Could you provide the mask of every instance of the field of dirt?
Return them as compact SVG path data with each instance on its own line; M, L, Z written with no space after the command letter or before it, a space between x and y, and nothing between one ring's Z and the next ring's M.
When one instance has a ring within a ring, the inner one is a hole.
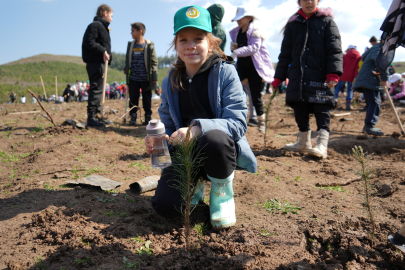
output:
M147 176L159 175L160 171L151 168L151 160L144 150L145 126L124 126L121 119L109 127L81 129L68 125L60 125L67 119L86 120L86 103L44 104L59 127L54 127L40 112L33 114L12 114L16 112L41 110L37 104L0 104L0 269L186 269L292 269L296 270L315 269L405 269L405 255L389 243L387 236L396 232L405 221L405 138L393 135L399 129L388 103L384 103L378 125L387 135L377 138L361 136L365 113L358 110L365 105L357 103L349 116L333 117L327 160L310 159L307 155L283 151L283 144L296 141L297 130L293 113L284 103L284 96L280 95L273 101L266 148L263 136L253 127L248 127L247 137L258 161L258 170L254 174L236 170L234 182L237 222L236 226L228 230L212 231L209 220L209 199L210 183L206 182L205 199L192 214L193 233L192 238L194 249L190 252L185 251L184 227L181 219L163 219L154 213L150 203L154 190L137 196L130 189L130 184ZM372 239L370 222L364 207L364 190L362 181L355 181L345 186L320 188L315 185L339 183L356 178L359 165L351 155L351 150L356 144L371 154L369 164L375 168L371 181L374 192L372 202L376 223L376 233ZM108 192L95 187L68 185L65 181L84 177L93 174L100 175L124 184ZM108 113L109 119L114 120L123 114L124 102L106 100L106 111L119 110L118 114ZM378 189L385 184L392 194L382 196ZM153 118L158 118L158 101L153 101ZM316 131L316 124L312 117L311 128ZM333 113L345 113L338 107ZM399 115L404 122L405 115ZM343 96L339 101L343 105Z

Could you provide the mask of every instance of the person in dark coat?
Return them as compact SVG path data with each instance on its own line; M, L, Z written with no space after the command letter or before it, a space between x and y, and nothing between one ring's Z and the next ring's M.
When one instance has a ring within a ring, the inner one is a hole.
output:
M105 68L105 61L108 60L110 65L112 59L111 54L111 49L110 30L108 27L113 19L113 10L107 5L103 4L98 7L96 16L91 24L87 28L83 37L82 50L82 58L85 63L90 82L90 87L89 91L87 113L88 113L87 126L103 126L106 125L95 118L96 113L101 113L101 102L103 90L102 88L103 82L103 76Z
M379 136L385 135L380 128L375 127L379 118L381 103L381 93L384 92L384 87L387 87L388 74L388 70L383 71L379 69L376 63L376 59L383 45L377 42L368 50L363 54L361 59L363 63L353 86L354 91L363 92L367 104L367 108L365 122L363 129L367 134Z
M67 84L67 86L64 90L62 96L64 97L64 101L66 102L70 102L69 101L71 94L71 90L70 90L72 85L71 84Z
M343 57L343 73L339 80L338 84L336 85L334 98L337 100L339 93L343 88L347 81L347 83L346 109L351 111L351 102L353 98L353 93L352 84L358 73L358 65L361 58L360 53L356 50L356 46L350 44L347 50L346 49L346 53Z
M212 30L212 34L217 37L221 39L222 41L219 47L223 51L225 51L226 39L226 33L221 23L225 13L224 7L220 4L214 4L207 8L207 9L210 14L211 18Z
M323 158L327 158L327 146L329 137L330 111L335 105L334 92L330 89L335 86L343 70L343 57L340 34L337 26L333 19L333 11L329 9L318 9L319 0L309 1L297 1L302 8L290 18L284 30L284 36L275 75L275 79L272 84L275 89L288 77L289 83L286 92L286 103L294 109L295 118L299 128L299 138L297 144L288 144L283 147L289 151L307 152L312 156ZM318 137L316 146L312 149L311 138L311 132L309 124L309 116L311 112L315 114L318 130Z

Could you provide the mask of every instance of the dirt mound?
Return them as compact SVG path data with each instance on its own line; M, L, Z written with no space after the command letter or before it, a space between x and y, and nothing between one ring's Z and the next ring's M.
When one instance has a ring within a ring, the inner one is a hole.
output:
M403 136L360 137L365 112L352 111L351 121L341 122L333 117L332 122L327 160L314 159L303 153L283 151L283 145L296 141L298 132L293 115L286 108L281 98L276 98L271 111L271 124L267 134L267 147L264 147L264 136L253 127L248 127L247 138L258 160L257 172L253 173L236 170L233 188L235 196L237 225L227 230L213 231L210 225L209 206L210 182L205 183L204 201L194 211L191 217L193 250L186 253L183 222L180 218L164 219L153 212L151 201L154 191L138 195L131 193L130 184L145 177L160 173L152 168L150 158L144 148L145 127L121 124L99 129L80 129L69 126L51 127L45 118L28 115L5 115L0 124L4 126L0 133L0 229L1 269L66 269L289 269L293 270L316 269L388 269L405 270L404 255L387 241L388 235L396 232L405 221L404 209L405 175L405 142ZM381 190L372 197L372 208L375 212L376 234L372 240L370 224L364 211L364 189L362 181L351 181L359 167L351 155L351 150L355 145L362 146L365 151L372 154L369 164L375 168L371 184ZM66 103L57 110L52 110L53 104L44 104L57 124L67 119L82 119L86 113L85 103ZM123 183L115 190L105 191L89 186L68 185L65 181L84 177L95 174ZM383 110L378 124L387 135L398 131L396 125L387 124L392 118L391 112ZM32 110L38 106L34 104L6 105L4 109ZM123 101L106 100L110 108L123 108ZM157 110L158 102L153 100L153 118L158 118ZM332 183L351 183L337 188ZM390 192L381 194L383 187L390 187ZM311 129L316 130L315 120L311 118ZM316 143L316 132L313 132L312 143Z

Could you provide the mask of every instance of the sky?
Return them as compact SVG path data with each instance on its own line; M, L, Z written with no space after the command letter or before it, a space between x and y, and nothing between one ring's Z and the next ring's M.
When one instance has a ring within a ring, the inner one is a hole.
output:
M223 25L227 33L236 26L236 22L231 22L238 6L246 6L258 19L255 23L256 27L262 29L267 38L265 43L273 62L278 62L278 57L283 36L280 32L290 16L298 10L297 0L232 0L222 1L190 0L186 1L181 0L94 0L0 0L0 9L2 13L0 31L1 42L0 51L0 65L39 54L45 53L49 54L81 56L81 47L83 35L88 25L93 21L97 8L101 4L108 4L114 11L114 17L111 26L112 52L125 53L128 41L132 40L130 23L143 22L146 26L145 38L154 41L158 56L171 55L174 51L168 51L173 38L173 18L176 11L186 5L196 4L206 8L214 3L222 4L225 9ZM331 7L335 13L335 21L339 28L342 38L342 45L343 51L350 45L356 45L361 54L368 45L368 41L373 34L379 38L382 33L379 29L385 17L392 0L321 0L318 7ZM405 48L399 47L394 61L405 61ZM229 33L225 53L230 54L230 41Z

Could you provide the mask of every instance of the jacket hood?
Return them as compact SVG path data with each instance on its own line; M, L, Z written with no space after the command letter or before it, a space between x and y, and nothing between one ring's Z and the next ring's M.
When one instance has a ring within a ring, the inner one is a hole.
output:
M221 23L224 16L225 11L223 6L220 4L214 4L207 8L207 9L209 12L210 13L212 26L213 26L217 25Z
M351 50L347 51L346 56L352 58L357 58L361 56L359 52L355 49L349 49Z
M324 17L328 16L334 19L334 11L330 8L319 8L319 10L315 12L317 13L313 15L317 16L315 17ZM289 23L294 21L299 17L298 13L295 13L293 16L292 15L288 21Z
M96 16L95 16L93 20L94 21L99 21L100 22L107 27L108 27L110 23L109 23L101 18L102 17Z
M220 55L214 54L207 59L201 67L196 74L196 75L204 72L207 70L208 70L217 63L222 61L222 57L221 59Z

